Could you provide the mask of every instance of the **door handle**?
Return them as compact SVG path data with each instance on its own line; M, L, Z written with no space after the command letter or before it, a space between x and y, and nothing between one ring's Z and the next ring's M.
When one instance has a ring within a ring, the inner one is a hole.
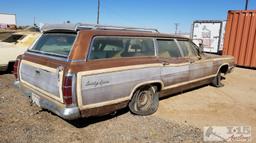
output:
M37 74L40 74L40 71L39 70L35 70L36 75Z

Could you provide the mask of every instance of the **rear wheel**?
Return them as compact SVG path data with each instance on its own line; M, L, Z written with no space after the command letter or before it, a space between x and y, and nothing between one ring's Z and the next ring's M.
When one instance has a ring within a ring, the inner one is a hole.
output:
M152 85L147 85L138 89L134 94L129 104L129 108L132 113L139 115L149 115L154 113L157 111L159 103L159 94L157 91L157 87L151 86Z
M213 79L212 84L213 86L218 87L223 87L224 86L221 82L222 76L220 71L219 71L216 77Z

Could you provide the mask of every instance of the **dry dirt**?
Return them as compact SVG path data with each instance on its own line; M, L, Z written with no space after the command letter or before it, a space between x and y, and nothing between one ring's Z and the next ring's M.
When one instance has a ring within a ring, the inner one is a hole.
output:
M252 132L252 141L256 140L255 136L256 134L256 70L252 70L239 68L236 68L234 72L230 74L226 75L226 79L222 81L225 87L217 88L211 86L207 86L192 90L185 93L170 97L164 100L161 100L159 108L157 112L154 116L163 119L171 121L176 121L180 123L186 123L192 125L201 129L205 126L251 126Z
M29 103L26 97L22 96L12 84L14 79L13 75L7 74L0 75L0 142L6 143L25 142L55 142L53 143L73 142L77 143L84 142L203 142L202 126L208 126L219 125L223 126L232 125L248 125L252 127L252 136L256 134L256 83L256 70L252 70L236 68L234 72L226 77L223 82L225 86L221 88L215 88L210 86L206 86L183 93L175 95L160 101L159 110L153 115L144 117L140 116L134 116L126 109L120 111L115 115L111 115L78 120L71 122L66 121L56 116Z

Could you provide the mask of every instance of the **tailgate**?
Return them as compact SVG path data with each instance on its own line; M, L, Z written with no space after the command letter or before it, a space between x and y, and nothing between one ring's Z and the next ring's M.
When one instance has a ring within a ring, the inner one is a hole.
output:
M61 68L55 68L57 69L52 68L42 65L31 62L30 61L22 60L20 66L20 81L24 83L28 86L58 101L63 103L62 89L62 85L63 69Z
M49 66L51 59L59 59L56 57L66 60L70 52L76 36L76 34L72 33L44 33L33 46L32 49L28 49L28 53L33 53L35 54L32 59L28 60L25 59L21 60L19 73L20 77L20 81L24 83L30 87L37 90L51 98L55 99L60 102L64 103L62 90L63 70L62 63L57 60L55 63L55 66ZM41 56L46 57L48 62L42 62L45 64L37 64L41 62L35 62L40 60Z

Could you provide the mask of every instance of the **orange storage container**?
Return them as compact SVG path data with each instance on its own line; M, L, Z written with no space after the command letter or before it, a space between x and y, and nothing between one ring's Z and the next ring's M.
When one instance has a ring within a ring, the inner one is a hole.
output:
M255 68L256 66L256 14L256 10L242 10L240 11L229 11L228 14L226 28L224 40L224 45L223 54L226 55L231 55L235 57L235 63L240 66L251 67Z

